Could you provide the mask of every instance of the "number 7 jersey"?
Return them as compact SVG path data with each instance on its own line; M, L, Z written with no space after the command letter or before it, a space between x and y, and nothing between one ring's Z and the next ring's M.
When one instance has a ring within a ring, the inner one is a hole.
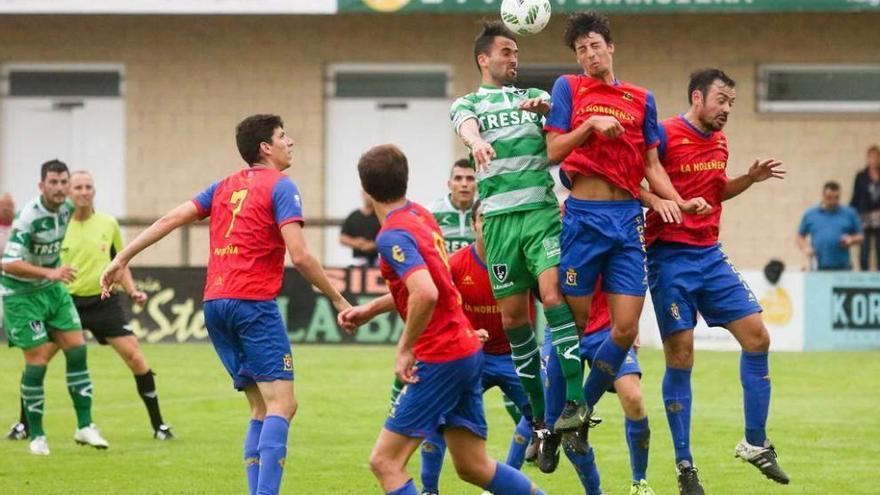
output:
M211 185L192 200L197 208L201 218L210 217L210 249L204 296L205 301L216 299L272 300L280 293L284 269L285 246L280 229L291 222L303 223L301 199L298 189L286 175L274 169L261 166L254 166L239 171Z

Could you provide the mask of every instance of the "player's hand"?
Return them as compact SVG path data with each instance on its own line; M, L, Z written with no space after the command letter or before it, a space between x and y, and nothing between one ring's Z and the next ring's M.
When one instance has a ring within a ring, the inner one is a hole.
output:
M475 330L476 337L477 336L481 343L485 343L488 339L489 338L489 334L487 330L483 329L479 329Z
M496 155L494 148L487 141L480 139L471 143L470 144L471 153L473 157L478 171L488 171L490 162Z
M416 383L420 380L416 374L417 367L415 366L416 361L412 349L404 349L398 348L396 357L395 370L395 375L405 384L412 384Z
M522 110L534 113L541 115L545 115L550 112L551 106L550 104L551 103L540 97L536 97L528 100L520 104L519 108Z
M605 137L614 139L623 134L625 130L618 120L614 117L609 115L596 115L591 117L586 121L592 128L596 132L600 133Z
M365 305L354 306L350 306L341 310L337 317L337 322L341 328L350 334L354 333L358 327L368 322L373 317Z
M763 161L756 160L750 167L747 174L754 183L762 182L770 178L783 179L786 173L784 169L779 168L783 163L772 158L767 160Z
M76 270L70 266L65 265L60 267L53 269L49 271L45 278L52 281L58 281L62 282L67 283L73 282L76 278Z
M703 215L710 213L712 209L711 205L709 205L707 201L701 197L697 197L682 202L678 205L684 213L693 213Z
M128 294L133 303L137 306L142 308L146 304L148 297L146 293L142 291L138 290L134 290L134 291Z
M106 267L100 279L101 287L101 299L104 300L110 297L114 288L117 283L121 283L122 277L124 273L125 265L119 261L119 258L116 258Z
M659 214L664 223L673 223L680 224L682 221L681 211L678 204L675 201L659 198L651 204L651 208Z

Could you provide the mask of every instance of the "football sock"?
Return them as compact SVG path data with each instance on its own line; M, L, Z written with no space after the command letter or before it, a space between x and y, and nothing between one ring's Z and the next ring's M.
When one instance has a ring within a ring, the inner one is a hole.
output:
M506 411L513 420L515 424L519 423L522 415L518 407L514 403L506 394L502 394L503 403Z
M635 420L625 419L625 427L627 442L629 448L632 477L633 482L637 483L641 480L646 478L646 473L648 465L648 460L650 437L650 430L647 416L640 420Z
M84 428L92 423L91 411L92 401L92 383L90 379L87 363L87 348L84 344L64 351L66 362L66 375L68 390L70 395L76 412L78 428Z
M529 325L523 325L505 330L511 345L511 355L518 376L528 396L534 418L544 418L544 399L540 368L540 354L533 330Z
M267 415L264 421L260 436L258 448L259 454L259 476L257 490L257 495L275 495L279 492L287 451L287 442L289 423L283 417L275 415Z
M45 435L42 420L44 412L45 397L43 384L47 368L45 365L36 365L26 364L24 372L21 379L21 400L24 407L27 420L30 430L30 438L33 439L36 437Z
M20 413L19 422L23 424L27 427L29 425L26 413L24 404L24 400L20 397Z
M579 453L566 444L563 448L566 456L575 468L578 477L587 495L599 495L602 493L600 485L600 475L595 460L594 450L591 446L586 454Z
M685 460L693 465L693 458L691 453L689 436L690 432L692 398L691 383L691 369L682 369L667 367L662 383L662 393L664 401L667 419L669 424L675 452L675 464Z
M563 303L544 310L547 321L551 329L551 338L554 349L559 359L559 363L566 383L566 401L584 402L583 389L583 369L580 354L580 341L579 334L570 309L567 304Z
M418 495L418 491L412 479L409 479L405 484L398 488L392 491L387 493L386 495Z
M749 444L763 447L766 439L766 423L769 411L771 388L769 373L768 352L750 352L742 351L740 365L740 376L743 388L745 423L745 438Z
M592 410L605 391L610 388L616 378L617 373L627 354L628 350L620 348L609 335L609 336L599 348L596 353L592 361L591 368L584 386L584 393L587 406Z
M531 422L523 416L517 424L510 443L506 464L516 469L520 469L524 462L526 449L531 437Z
M444 439L442 433L435 433L429 437L422 443L421 450L421 456L422 460L421 473L422 490L425 491L435 493L439 492L438 484L446 449L446 444Z
M493 478L488 485L482 488L496 495L547 495L539 489L520 471L500 462L496 462L496 470Z
M163 424L154 380L152 371L150 369L142 375L134 375L138 392L144 403L148 412L153 429L156 430Z
M260 463L259 450L259 443L263 422L256 419L250 419L244 443L244 457L249 495L256 495L259 476Z

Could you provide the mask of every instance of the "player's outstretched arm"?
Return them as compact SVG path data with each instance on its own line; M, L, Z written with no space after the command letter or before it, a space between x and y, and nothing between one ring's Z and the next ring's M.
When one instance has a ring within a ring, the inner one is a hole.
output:
M783 179L786 173L784 169L779 168L783 163L772 158L764 161L757 160L751 165L747 173L728 181L723 192L722 201L730 199L740 194L756 183L764 181L771 178Z
M477 119L472 117L462 121L456 131L463 142L470 150L478 171L483 171L487 170L491 161L496 155L494 148L486 141L481 136Z
M195 222L200 218L198 209L192 201L186 201L164 215L143 231L130 243L116 255L112 262L108 265L101 277L102 298L109 297L114 285L118 283L123 283L123 278L128 264L135 256L148 247L154 244L179 227Z
M337 322L347 333L352 334L359 327L367 323L380 314L391 312L395 309L393 297L390 293L373 300L368 303L351 307L340 312L337 317Z
M404 383L414 383L418 380L415 374L415 358L413 352L413 346L430 321L439 296L438 290L427 269L422 268L414 271L407 277L405 283L409 294L405 327L398 343L395 373Z
M298 222L291 222L281 227L281 233L293 264L299 273L310 283L321 291L324 295L328 297L337 311L343 311L351 306L331 283L322 267L307 249L302 227Z
M659 159L657 148L652 148L647 151L645 157L645 176L651 189L657 196L674 201L678 206L680 210L687 213L706 214L710 212L712 208L702 197L693 198L685 201L674 188L669 177Z

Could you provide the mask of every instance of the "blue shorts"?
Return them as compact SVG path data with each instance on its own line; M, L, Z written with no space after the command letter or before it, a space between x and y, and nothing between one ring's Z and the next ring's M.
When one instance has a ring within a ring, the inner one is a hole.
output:
M204 317L209 337L221 361L233 380L234 387L239 390L258 382L266 382L278 380L294 380L292 353L287 331L275 300L259 301L232 299L218 299L204 302Z
M516 406L525 417L532 418L532 413L529 401L519 378L517 374L510 354L495 355L484 353L484 358L482 376L482 387L484 392L497 385L501 390Z
M709 247L700 247L674 243L656 242L649 250L648 263L650 287L654 309L661 335L664 340L670 335L679 331L693 329L696 325L698 311L710 326L722 326L742 318L762 311L755 296L739 272L721 249L720 243Z
M603 278L603 290L608 293L645 297L647 285L644 232L644 221L639 201L586 201L570 197L566 200L561 239L560 287L563 294L575 296L586 296L592 294L600 274Z
M552 425L557 420L564 406L565 400L565 380L558 362L558 357L551 343L549 326L545 331L545 336L542 348L542 367L544 374L545 408L545 424ZM580 354L583 361L589 363L603 342L610 336L611 330L607 328L581 338L580 347ZM620 378L629 374L642 374L638 360L633 348L630 348L625 359L615 378ZM613 384L608 388L608 392L615 392Z
M481 374L483 358L482 352L475 352L473 355L456 360L442 363L430 363L418 362L416 373L419 379L417 383L405 385L392 407L384 426L388 430L408 437L423 438L429 437L441 429L459 427L467 429L483 439L487 438L487 426L483 408Z

